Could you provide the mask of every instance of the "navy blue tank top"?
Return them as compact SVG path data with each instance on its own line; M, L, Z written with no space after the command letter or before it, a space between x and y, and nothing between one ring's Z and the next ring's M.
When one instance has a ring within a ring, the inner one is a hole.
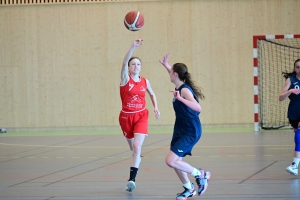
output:
M198 118L198 117L200 113L201 112L197 112L191 109L183 103L182 102L178 100L174 97L173 100L173 106L175 113L177 119L185 119ZM191 87L186 84L182 84L178 89L174 89L180 92L181 95L181 90L184 88L188 88L192 93L196 101L199 102L198 98L197 97Z
M297 95L292 93L292 94L289 95L290 103L289 102L287 117L292 120L300 120L300 94ZM289 89L300 89L300 80L298 79L297 79L295 74L293 74L293 75L289 77L291 82L291 85Z
M291 82L291 85L289 89L300 89L300 80L296 78L296 76L294 73L293 75L289 77ZM292 101L295 101L300 102L300 95L297 95L292 93L292 94L289 95L289 99Z

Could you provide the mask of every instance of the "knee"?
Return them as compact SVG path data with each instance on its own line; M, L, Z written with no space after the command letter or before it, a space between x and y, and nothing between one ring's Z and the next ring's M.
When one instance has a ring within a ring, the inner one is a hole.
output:
M174 162L170 159L168 159L168 156L165 161L168 167L169 165L170 168L174 168Z
M141 151L141 146L139 145L134 145L133 147L133 151L136 153L140 153Z

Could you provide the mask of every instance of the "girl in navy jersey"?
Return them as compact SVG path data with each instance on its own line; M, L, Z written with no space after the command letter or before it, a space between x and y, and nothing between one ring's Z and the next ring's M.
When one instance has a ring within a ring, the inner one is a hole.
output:
M158 109L156 97L152 89L149 81L140 75L141 67L141 62L139 58L135 57L131 57L133 52L135 48L141 46L144 40L139 39L134 41L124 58L121 70L120 93L122 104L122 109L119 115L119 122L124 135L128 143L130 148L133 152L133 156L131 165L130 170L130 174L126 189L126 191L131 192L136 188L135 180L137 173L141 160L141 149L145 138L148 134L148 111L146 107L146 90L150 96L152 103L154 107L155 116L157 119L160 117L160 113Z
M166 54L160 62L167 70L169 74L171 82L175 84L175 90L172 90L173 96L173 107L175 111L176 118L173 133L170 150L166 158L166 163L169 167L173 168L183 185L184 189L182 193L177 194L176 200L185 200L190 197L193 197L196 193L194 186L190 181L187 174L190 174L196 178L196 182L198 186L198 195L202 195L206 190L208 186L208 181L211 175L208 171L206 172L201 169L197 169L181 159L187 155L191 155L191 152L194 146L200 139L202 132L201 123L199 117L199 115L202 109L199 103L198 97L204 100L204 96L201 92L200 88L195 85L191 78L191 76L186 65L182 63L175 63L172 67L168 64L169 54Z
M291 100L290 101L288 108L288 115L289 121L291 125L294 129L295 134L294 139L295 145L294 158L292 163L293 164L286 168L286 171L296 176L298 175L298 167L300 159L300 59L299 59L294 62L294 68L293 72L290 73L286 72L282 72L283 75L286 80L281 92L279 96L279 101L284 101L287 97Z

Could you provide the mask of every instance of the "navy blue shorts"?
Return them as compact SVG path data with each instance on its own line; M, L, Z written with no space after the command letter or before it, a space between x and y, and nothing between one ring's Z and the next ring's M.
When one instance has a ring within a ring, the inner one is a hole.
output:
M298 125L300 121L300 120L293 120L289 119L289 122L294 129L298 129Z
M296 102L294 102L290 101L288 108L288 113L287 117L292 120L294 121L298 121L296 120L300 121L300 103Z
M176 120L174 127L174 131L173 136L170 147L170 150L180 157L184 157L187 155L192 155L192 150L194 146L199 140L201 136L202 132L202 128L199 119L194 119L184 120L180 119L182 120Z
M300 121L300 104L299 102L291 101L290 102L288 108L288 114L287 116L291 125L294 129L297 129L298 128L298 124Z
M195 138L192 136L187 135L183 137L173 138L171 142L171 146L170 150L176 154L176 155L180 157L184 157L187 155L192 155L192 150L195 144L199 141L200 137L196 138Z

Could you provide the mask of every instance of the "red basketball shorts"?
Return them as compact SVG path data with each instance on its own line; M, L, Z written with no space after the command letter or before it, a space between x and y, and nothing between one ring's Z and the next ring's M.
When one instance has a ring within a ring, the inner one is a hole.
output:
M123 132L123 134L127 139L131 139L135 137L134 136L135 133L148 135L148 113L149 113L147 109L143 110L143 111L135 113L125 113L121 111L119 117L119 123Z

